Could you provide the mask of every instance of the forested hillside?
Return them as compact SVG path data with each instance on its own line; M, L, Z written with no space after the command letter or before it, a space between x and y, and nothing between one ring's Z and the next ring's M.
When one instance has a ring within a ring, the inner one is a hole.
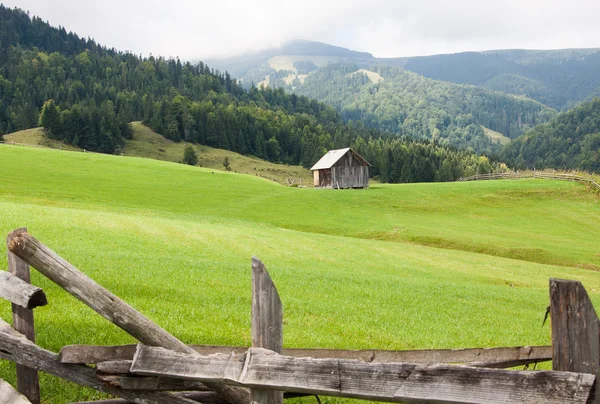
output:
M405 182L451 180L461 175L489 171L498 165L486 158L428 143L422 143L358 123L346 125L334 108L305 97L286 93L281 89L244 89L226 73L215 71L201 62L194 64L158 57L142 58L132 54L104 48L93 41L80 38L62 28L54 28L36 17L31 18L21 10L0 7L0 97L0 134L42 125L49 136L88 150L112 153L118 151L131 133L129 122L139 120L171 140L184 140L253 155L272 161L310 166L328 149L353 145L368 156L374 166L373 173L390 182Z
M556 112L534 101L466 86L432 80L399 68L378 66L370 69L382 77L382 81L374 82L365 74L357 73L358 66L353 64L332 64L320 69L309 76L295 89L296 93L311 97L335 106L346 120L360 120L369 126L422 139L435 140L441 144L488 153L500 149L485 135L482 125L511 138L517 137L533 126L548 121Z
M588 101L600 95L600 49L526 50L495 50L483 52L471 52L415 57L385 58L377 58L366 52L357 52L347 49L317 42L305 41L295 41L278 48L214 61L223 70L228 70L235 78L243 78L245 85L263 82L268 75L270 86L286 86L290 84L286 79L292 72L300 75L309 73L313 70L296 71L292 66L279 66L272 61L277 58L287 58L293 61L307 61L313 63L318 67L323 67L329 63L352 63L362 68L370 69L374 66L399 67L426 77L459 84L471 84L484 89L525 96L558 110L566 110L583 101Z
M596 98L556 117L546 124L538 126L507 146L502 152L503 158L509 161L517 168L521 169L534 167L539 169L543 168L574 169L596 172L600 172L600 98Z
M500 150L500 142L486 135L486 128L505 136L504 142L515 138L537 124L547 122L556 112L534 100L471 86L458 85L449 81L460 81L457 77L471 71L470 80L483 76L491 78L490 73L476 63L472 66L465 62L454 64L448 58L440 56L449 65L434 65L436 57L420 58L378 59L368 53L355 51L316 42L299 41L278 48L243 56L216 61L223 68L232 69L235 77L241 78L244 86L254 82L257 86L280 87L298 94L305 95L335 106L345 120L362 121L368 126L421 139L435 140L441 143L478 152L492 153ZM433 80L409 71L412 66L423 67L424 71L433 74L438 68L446 82ZM504 90L499 80L495 80L499 90ZM526 63L525 59L519 59L519 63ZM516 95L528 92L516 91Z
M600 95L600 49L568 49L543 51L529 50L505 50L482 52L470 52L422 57L378 60L382 64L396 65L430 78L457 83L472 84L487 89L518 95L524 95L559 110L565 110L580 102Z

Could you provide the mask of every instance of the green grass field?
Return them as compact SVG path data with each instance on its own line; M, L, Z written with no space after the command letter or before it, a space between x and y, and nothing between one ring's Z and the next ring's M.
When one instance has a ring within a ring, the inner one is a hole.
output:
M550 326L540 327L548 301L548 278L555 277L582 280L595 303L600 306L600 253L599 240L600 196L580 184L535 180L373 186L365 190L340 191L290 188L256 177L146 159L0 145L0 234L25 225L31 233L98 282L187 343L250 345L251 255L259 256L268 267L284 303L284 345L290 347L374 348L385 349L436 348L549 344ZM111 344L134 342L128 336L34 271L33 282L46 290L50 305L36 310L38 344L55 352L68 343ZM44 375L41 392L48 403L62 403L100 397L94 393ZM13 366L1 363L0 377L14 383ZM10 304L0 304L1 318L10 319ZM0 243L0 267L6 265L4 243Z
M293 166L276 164L251 156L246 156L227 150L217 149L202 145L190 144L195 150L198 156L198 166L224 171L223 159L228 158L230 163L230 171L255 176L283 184L288 184L288 179L296 184L312 187L313 181L312 172L300 166ZM190 143L184 142L174 142L169 140L145 126L140 122L132 122L133 139L127 141L123 151L123 156L140 157L173 162L180 162L183 157L184 148ZM45 137L42 128L35 128L12 133L5 136L6 142L20 145L39 146L48 148L75 151L84 151L63 142Z

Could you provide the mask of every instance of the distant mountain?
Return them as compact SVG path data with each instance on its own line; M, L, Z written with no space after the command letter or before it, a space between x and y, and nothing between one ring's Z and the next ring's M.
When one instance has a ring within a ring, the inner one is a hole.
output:
M353 63L362 68L370 68L377 65L399 67L433 79L461 84L470 84L486 89L527 97L559 110L565 110L579 103L600 95L600 49L530 50L501 50L414 57L390 58L375 58L370 53L352 51L344 48L311 41L296 41L281 47L233 58L209 61L211 65L221 70L226 70L247 85L291 86L295 79L304 80L306 75L330 63ZM300 65L311 66L311 69L298 69Z
M370 53L354 51L341 47L313 41L296 40L278 47L228 58L218 59L207 59L206 63L218 70L227 71L234 77L241 80L245 85L249 86L253 83L257 85L264 84L278 87L287 84L283 79L293 74L295 80L298 75L302 76L330 63L349 62L358 63L365 66L373 64L375 59Z
M544 51L528 50L505 50L482 52L469 52L454 54L392 59L378 59L377 63L398 66L430 78L462 84L471 84L483 88L513 94L526 96L559 110L571 107L578 103L600 95L600 49L569 49Z
M588 102L584 103L567 112L560 114L546 124L538 126L510 144L502 151L501 156L507 161L511 162L514 167L522 169L529 168L543 168L576 169L594 172L600 172L600 97Z
M399 68L379 66L374 67L370 70L360 68L354 64L329 64L311 74L294 89L295 93L317 99L333 106L340 111L345 120L360 121L369 126L421 139L434 140L440 143L481 152L494 152L500 149L502 141L492 136L490 132L497 131L506 137L505 141L515 138L536 125L546 122L557 112L533 100L463 85L433 80Z
M369 126L420 139L435 140L442 143L479 152L493 152L499 150L501 145L520 135L537 124L547 122L556 112L534 100L484 89L431 79L409 71L405 68L414 59L378 59L367 53L354 51L317 42L297 41L279 48L219 61L211 61L211 65L221 70L228 70L235 77L241 78L243 84L281 88L325 102L335 107L346 120L361 121Z

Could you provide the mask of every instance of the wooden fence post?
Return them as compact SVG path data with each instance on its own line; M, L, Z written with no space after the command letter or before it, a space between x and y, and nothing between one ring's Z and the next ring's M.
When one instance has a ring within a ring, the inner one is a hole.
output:
M24 229L19 229L12 232L8 245L8 250L27 262L41 273L98 313L137 339L142 343L155 346L161 346L176 351L196 355L195 351L137 311L125 302L95 282L46 246L30 235ZM232 404L248 404L250 396L247 390L219 384L204 383ZM179 402L185 402L183 398L179 398Z
M21 393L33 404L40 404L41 400L38 373L36 370L17 364L16 368L17 380L17 390ZM22 334L30 341L35 342L35 335L33 310L25 308L13 303L12 308L14 329ZM8 250L8 269L11 274L30 284L30 270L29 265L14 254ZM7 247L15 234L28 230L25 228L20 228L8 234L7 241Z
M598 378L599 374L600 348L600 326L598 317L585 289L580 282L554 279L550 279L550 310L552 326L553 370L593 374ZM596 393L593 403L600 404L600 384L597 380L595 389Z
M14 389L10 384L1 379L0 380L0 403L21 404L30 404L30 401L28 400L22 395L16 391Z
M256 348L264 348L275 352L281 355L283 348L283 313L282 304L276 288L263 263L257 257L252 257L252 346ZM259 404L283 404L283 392L279 391L256 389L251 389L251 402Z

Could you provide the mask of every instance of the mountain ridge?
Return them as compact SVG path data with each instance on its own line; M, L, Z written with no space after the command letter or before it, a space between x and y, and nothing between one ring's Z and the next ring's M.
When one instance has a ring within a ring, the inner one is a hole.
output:
M279 85L277 80L285 78L268 64L269 58L287 56L295 60L302 56L307 61L313 61L319 68L329 63L351 62L362 68L368 68L379 65L399 67L433 79L460 84L470 84L484 89L493 90L515 95L526 96L558 110L565 110L579 103L600 95L600 77L597 73L600 69L600 48L574 48L545 50L525 49L503 49L480 51L471 51L423 56L380 58L366 52L357 52L349 49L314 41L302 41L302 52L289 52L285 45L271 49L260 57L253 60L245 59L243 56L212 61L216 67L230 72L247 86L267 81L271 85Z

